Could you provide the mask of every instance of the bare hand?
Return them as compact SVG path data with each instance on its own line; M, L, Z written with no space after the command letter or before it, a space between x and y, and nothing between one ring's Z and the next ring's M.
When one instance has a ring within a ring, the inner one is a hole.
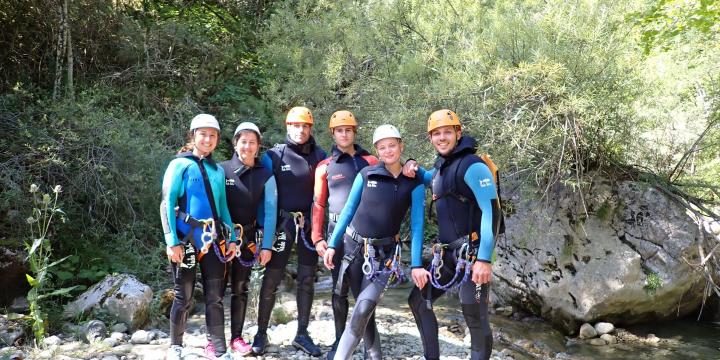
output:
M430 272L423 268L414 268L411 272L411 276L414 282L419 289L423 289L423 288L427 283L428 282L431 275Z
M272 251L267 249L262 249L259 256L259 261L262 266L265 266L271 259L272 255Z
M323 257L326 251L328 246L326 241L325 240L321 240L315 243L315 248L317 252L320 257Z
M477 284L480 285L488 283L491 281L492 273L492 265L488 263L480 261L475 261L472 267L472 281Z
M330 270L334 269L333 258L335 254L335 249L333 248L328 248L323 256L324 265Z
M409 160L403 165L402 172L406 177L413 178L416 176L416 172L418 171L419 167L416 161L412 160Z
M171 262L178 263L182 262L183 257L184 255L183 246L181 245L177 245L170 247L166 247L166 254L168 258Z
M228 255L228 257L232 257L230 255L231 253L233 258L237 253L237 244L233 242L230 242L228 246L228 250L226 255Z

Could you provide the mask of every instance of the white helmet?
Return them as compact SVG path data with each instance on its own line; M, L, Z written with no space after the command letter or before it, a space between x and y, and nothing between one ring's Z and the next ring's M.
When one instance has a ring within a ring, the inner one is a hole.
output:
M387 138L393 138L402 139L399 130L394 126L389 124L385 124L377 127L374 132L373 137L373 146L380 140Z
M254 123L250 122L241 122L237 127L234 132L233 139L234 139L238 136L241 131L245 131L246 130L255 132L257 135L259 141L261 138L261 134L260 130Z
M213 128L220 131L219 121L212 115L206 114L198 114L192 119L191 123L190 130L193 131L199 128Z

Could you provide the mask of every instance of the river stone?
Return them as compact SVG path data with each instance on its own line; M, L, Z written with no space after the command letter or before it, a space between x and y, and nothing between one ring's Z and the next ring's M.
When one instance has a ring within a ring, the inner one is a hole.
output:
M602 346L607 345L607 341L601 338L594 338L589 340L589 344L596 346Z
M604 322L600 322L595 324L594 328L596 331L598 335L602 335L611 333L614 329L614 325L610 323Z
M593 326L587 323L586 323L581 326L581 327L579 331L579 338L582 339L588 339L597 337L598 334Z
M130 343L135 344L148 344L154 339L155 335L153 332L151 332L143 330L138 330L132 334L130 341Z
M107 334L107 327L102 321L98 320L90 320L82 326L82 338L90 343L103 339Z
M611 334L605 333L600 336L600 338L604 340L609 344L613 344L617 343L617 338Z
M124 340L126 335L124 333L118 332L114 332L110 334L109 338L111 338L119 342Z
M60 345L62 343L62 339L59 337L55 335L51 336L50 336L43 339L43 344L47 347Z
M14 299L8 310L8 312L17 313L27 313L29 310L29 304L27 299L25 296L21 296Z
M0 318L0 346L11 346L26 333L24 331L24 326L18 322L13 320L8 320L7 316L3 315Z
M644 183L629 181L611 181L597 174L589 174L592 181L587 187L582 201L575 189L557 184L544 196L528 186L505 186L513 191L505 194L506 202L512 203L515 212L505 218L507 231L502 240L497 242L497 258L493 268L493 292L497 295L499 303L517 305L552 322L572 335L582 323L595 322L601 319L617 325L676 318L694 313L703 300L704 276L686 263L698 263L697 239L708 234L710 227L699 227L685 209L657 188ZM661 284L656 289L648 284Z
M109 337L107 338L102 340L102 343L107 346L111 348L116 346L118 342L115 338Z
M120 322L115 324L110 328L111 332L113 332L126 333L128 330L128 326L124 323Z
M104 279L90 288L71 303L67 305L63 314L67 318L73 318L87 313L94 308L99 307L103 309L110 315L122 322L129 324L133 330L143 326L147 322L153 293L150 287L138 281L134 276L126 274L118 275L109 275Z

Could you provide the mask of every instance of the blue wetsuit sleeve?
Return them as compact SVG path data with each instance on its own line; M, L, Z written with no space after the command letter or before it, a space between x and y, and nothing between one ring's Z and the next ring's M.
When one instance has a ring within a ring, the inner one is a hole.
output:
M229 233L231 238L227 242L237 242L235 231L232 231L233 227L233 222L229 210L227 203L227 199L225 183L225 176L224 172L221 167L220 172L222 175L222 181L219 185L217 190L219 191L219 201L217 204L219 207L218 212L222 222L228 225L230 229Z
M336 225L330 238L329 244L328 248L335 248L340 242L347 227L350 223L359 205L364 185L364 181L362 175L358 174L354 181L345 205L342 210Z
M477 260L490 263L495 243L493 231L493 209L492 200L497 198L496 186L489 168L485 164L477 162L471 165L465 174L464 179L465 183L469 186L473 193L479 207L482 212L480 234L480 242L477 256Z
M164 237L167 247L179 245L180 241L177 236L175 208L179 197L183 196L183 177L184 171L187 165L179 161L175 160L170 162L164 174L162 186L161 216L168 222L164 228Z
M271 171L273 171L273 163L271 158L268 154L267 151L263 156L260 161L262 166L265 167Z
M262 249L271 250L273 243L273 238L276 229L277 215L277 185L274 176L271 176L266 182L264 188L264 200L260 208L262 210L263 224L263 232Z
M429 170L427 170L422 167L418 166L418 168L416 176L419 176L422 180L424 185L426 186L430 186L434 174L436 170L437 169L433 168Z
M424 231L424 218L425 188L423 184L419 184L413 190L411 196L412 201L411 208L411 223L410 221L412 235L411 248L411 268L417 268L422 267L422 251Z

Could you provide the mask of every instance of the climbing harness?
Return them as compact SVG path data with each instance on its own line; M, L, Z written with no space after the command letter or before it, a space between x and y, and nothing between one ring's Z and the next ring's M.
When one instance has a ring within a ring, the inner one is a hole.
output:
M444 284L439 281L442 276L441 271L444 265L444 255L447 248L453 249L453 245L458 241L448 244L443 244L437 243L433 244L432 249L433 257L430 268L431 275L430 280L431 285L436 288L442 290L448 290L454 287L458 287L467 281L470 277L472 268L471 264L475 261L476 255L476 249L472 248L466 236L460 239L464 241L460 247L453 250L456 260L455 272L451 280Z
M306 235L304 230L305 222L305 217L303 211L290 211L280 210L281 217L286 218L290 216L292 217L295 228L295 243L301 243L309 250L316 253L316 248L307 240Z
M246 267L250 267L254 266L257 262L259 255L259 247L257 247L256 243L251 241L247 241L246 249L250 250L254 257L250 260L244 260L241 256L241 247L244 242L244 235L245 227L249 228L252 226L248 225L244 226L240 224L234 224L234 230L236 235L236 239L238 239L237 253L236 257L238 261L242 266Z

